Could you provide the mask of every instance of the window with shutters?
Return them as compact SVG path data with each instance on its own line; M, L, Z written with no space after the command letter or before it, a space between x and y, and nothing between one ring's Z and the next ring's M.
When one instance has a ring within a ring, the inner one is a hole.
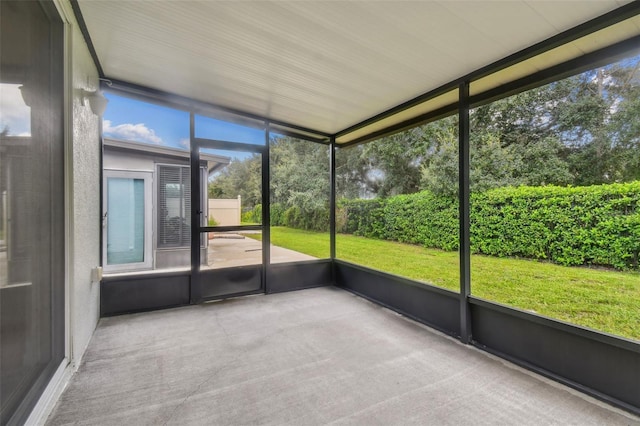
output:
M190 222L191 208L190 171L189 167L180 166L160 165L158 169L158 239L157 248L182 247L190 247Z

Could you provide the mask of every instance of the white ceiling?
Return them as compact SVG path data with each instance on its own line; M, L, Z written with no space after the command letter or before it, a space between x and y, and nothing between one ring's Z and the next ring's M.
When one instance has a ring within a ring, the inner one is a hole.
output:
M101 65L107 77L156 89L332 134L534 44L625 4L623 0L571 1L359 1L107 1L79 0L80 8Z

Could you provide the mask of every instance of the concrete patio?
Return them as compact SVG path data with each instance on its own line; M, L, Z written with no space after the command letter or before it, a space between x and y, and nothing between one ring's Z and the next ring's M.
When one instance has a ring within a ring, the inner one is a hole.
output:
M250 265L257 265L262 264L262 242L240 233L228 233L219 235L209 241L208 257L207 262L208 266L213 269ZM270 249L271 263L278 263L311 260L317 259L314 257L271 244Z
M47 425L140 425L355 424L486 425L507 424L530 425L565 424L588 425L640 425L640 419L468 346L345 291L330 287L270 295L246 297L182 308L101 319L79 369L48 420Z

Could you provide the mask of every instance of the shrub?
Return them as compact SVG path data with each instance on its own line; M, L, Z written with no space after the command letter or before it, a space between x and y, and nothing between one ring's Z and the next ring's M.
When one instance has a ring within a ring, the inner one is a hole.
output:
M285 209L281 204L277 203L273 203L270 207L271 208L270 213L270 218L271 226L284 226L285 223L284 218Z
M507 187L471 194L471 249L473 253L547 260L564 265L598 265L623 269L637 269L640 250L640 182L579 187L544 186L540 187ZM391 240L447 250L458 250L458 198L425 192L371 200L341 200L338 205L339 231L372 238Z
M254 208L249 210L242 213L241 218L241 223L258 223L256 224L262 223L262 204L258 204L254 206Z
M538 259L546 259L564 265L598 265L624 269L638 269L638 253L640 249L640 212L637 207L640 197L640 181L623 184L600 185L584 187L557 187L553 186L537 187L502 188L473 195L471 202L471 247L473 252L499 256L513 256Z
M271 204L270 217L271 226L285 226L300 229L327 232L329 228L329 211L328 206L324 206L311 209L305 210L297 206L293 206L286 209L282 204L278 203ZM242 222L247 223L260 223L262 218L262 206L257 204L254 208L243 213L242 218Z
M329 211L327 207L317 208L306 211L297 206L293 206L284 211L284 216L283 225L292 228L325 232L329 230Z

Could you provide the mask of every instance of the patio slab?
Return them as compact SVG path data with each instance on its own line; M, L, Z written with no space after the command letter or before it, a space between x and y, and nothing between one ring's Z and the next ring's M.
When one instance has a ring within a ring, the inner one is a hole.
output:
M262 242L240 234L227 234L209 240L208 261L209 268L221 268L259 264L262 264ZM309 260L317 259L315 257L277 246L271 245L271 263L278 263Z
M640 425L638 418L468 346L334 286L286 293L247 297L181 308L101 319L79 368L48 420L47 425L246 425L250 424L291 425L347 424L360 425L537 425L562 424L589 425Z

